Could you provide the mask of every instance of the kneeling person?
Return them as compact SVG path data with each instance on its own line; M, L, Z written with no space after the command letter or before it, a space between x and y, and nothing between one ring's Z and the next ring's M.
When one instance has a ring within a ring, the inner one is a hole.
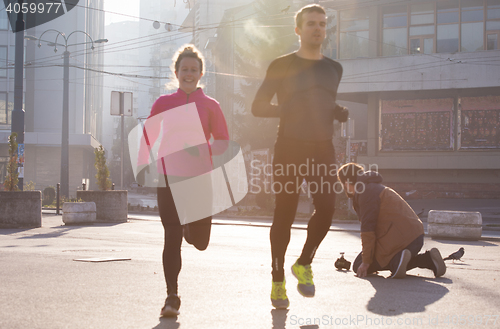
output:
M445 274L446 270L445 264L438 249L433 248L424 253L418 254L423 245L424 237L423 224L410 206L398 193L382 184L382 177L379 173L371 171L365 172L362 166L354 163L348 163L338 169L338 178L342 185L347 196L353 199L353 205L361 224L362 251L354 261L353 270L358 277L364 277L368 274L383 270L391 270L391 278L402 278L406 277L406 271L417 267L431 269L437 278Z

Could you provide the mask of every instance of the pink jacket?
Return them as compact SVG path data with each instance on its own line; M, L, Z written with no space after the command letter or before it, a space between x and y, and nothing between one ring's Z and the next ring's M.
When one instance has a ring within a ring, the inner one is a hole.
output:
M177 176L195 176L212 170L211 152L224 153L227 143L222 143L223 147L213 151L209 141L212 136L215 141L229 141L229 136L225 119L219 104L216 100L205 95L202 89L198 88L197 90L188 95L179 88L175 93L159 97L154 103L150 114L145 124L141 141L139 153L138 165L147 165L150 161L150 151L163 129L162 136L157 156L159 173ZM195 106L198 114L192 112L187 111ZM201 127L205 138L202 138ZM184 115L190 113L190 118ZM175 111L167 112L174 109Z

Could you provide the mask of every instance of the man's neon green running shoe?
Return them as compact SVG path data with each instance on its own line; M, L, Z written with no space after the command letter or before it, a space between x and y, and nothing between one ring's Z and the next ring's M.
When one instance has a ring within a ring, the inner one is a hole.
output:
M314 297L315 293L315 286L313 280L313 275L312 270L310 265L299 265L297 260L293 266L292 264L292 272L294 276L298 279L298 283L297 288L300 294L305 297Z
M272 282L272 288L271 297L272 305L277 309L287 309L289 306L289 299L287 298L285 284L285 280L282 282Z

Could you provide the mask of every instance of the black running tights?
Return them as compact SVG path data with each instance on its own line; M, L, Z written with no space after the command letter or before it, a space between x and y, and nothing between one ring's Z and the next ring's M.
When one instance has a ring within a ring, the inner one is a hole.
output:
M273 163L273 172L274 176L273 189L276 194L276 202L273 222L270 233L272 260L272 273L273 281L280 282L284 280L284 258L290 240L291 230L295 217L299 200L300 187L304 178L308 182L312 197L315 210L309 221L307 229L307 238L298 261L301 266L311 264L317 249L329 230L335 209L335 201L336 197L334 185L337 181L334 148L331 141L315 143L285 142L278 141L275 146L275 155Z
M157 190L157 195L159 212L164 231L163 266L167 289L167 295L178 293L178 278L181 268L181 247L183 235L187 242L193 245L199 250L205 250L209 243L211 227L211 216L185 225L181 225L170 188L167 183L167 187L159 187Z

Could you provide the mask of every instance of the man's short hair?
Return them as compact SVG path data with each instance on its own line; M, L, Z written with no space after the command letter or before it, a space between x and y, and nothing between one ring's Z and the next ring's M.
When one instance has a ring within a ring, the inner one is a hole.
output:
M347 163L342 166L338 169L337 176L339 181L343 184L347 181L352 184L355 184L357 181L358 174L362 174L364 172L364 168L360 165L356 163Z
M303 14L313 12L315 12L326 15L326 13L325 9L321 6L317 4L313 4L302 7L297 13L296 12L295 19L296 27L302 28L303 18Z

